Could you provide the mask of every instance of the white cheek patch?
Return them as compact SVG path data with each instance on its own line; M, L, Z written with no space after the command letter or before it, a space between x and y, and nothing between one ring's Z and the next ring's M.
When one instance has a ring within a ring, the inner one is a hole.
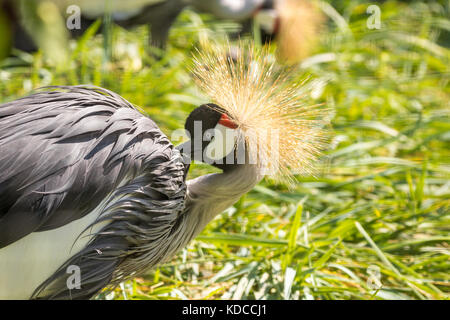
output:
M276 10L272 9L264 9L259 11L257 11L259 12L255 15L254 20L264 31L270 34L274 34L276 26L276 21L278 16Z
M238 134L236 129L232 129L225 126L221 124L217 124L214 130L214 136L212 140L205 149L205 156L212 160L219 160L225 158L229 153L233 151L236 145Z

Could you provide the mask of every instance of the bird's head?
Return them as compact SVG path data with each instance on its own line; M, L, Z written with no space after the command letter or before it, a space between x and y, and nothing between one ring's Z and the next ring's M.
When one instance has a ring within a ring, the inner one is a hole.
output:
M271 42L274 40L279 31L281 20L281 16L276 9L275 4L275 0L264 0L262 4L253 14L252 18L254 23L256 23L259 28L262 40L266 43Z
M195 58L192 72L199 87L209 98L212 103L201 105L192 112L187 119L185 127L191 139L183 145L184 153L190 155L191 159L209 163L225 171L240 165L255 165L265 175L269 174L285 181L293 181L292 176L298 174L311 173L312 166L326 142L326 128L330 118L330 110L319 105L312 106L305 104L305 89L304 82L293 79L294 74L276 64L267 47L258 50L254 45L240 42L237 56L231 58L230 52L233 47L229 45L211 45L202 49Z
M256 11L253 18L255 22L260 27L262 40L265 42L275 40L278 48L277 54L280 61L284 63L291 64L297 63L310 55L318 40L320 31L322 27L324 18L316 0L265 0L263 5Z
M182 152L188 157L187 161L195 160L210 164L224 170L231 168L237 164L244 164L245 160L244 146L241 143L241 148L238 148L240 135L239 125L226 110L213 103L201 105L192 111L188 117L185 124L185 129L189 137L188 141L182 145ZM238 150L243 150L242 154L244 157L243 161L238 161Z

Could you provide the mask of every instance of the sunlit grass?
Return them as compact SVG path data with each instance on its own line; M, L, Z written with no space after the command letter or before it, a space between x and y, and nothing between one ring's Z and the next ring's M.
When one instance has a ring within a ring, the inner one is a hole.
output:
M269 180L263 182L231 208L215 219L201 235L171 261L99 298L134 299L448 299L450 290L449 264L450 246L450 129L449 50L442 41L449 29L448 12L436 5L396 5L394 0L382 5L382 29L374 30L365 29L365 5L348 6L342 15L329 22L329 31L323 37L318 55L303 63L299 71L299 79L309 74L316 85L310 101L326 104L336 110L333 120L334 138L323 158L321 174L317 178L301 177L294 192ZM186 11L178 20L172 32L168 50L161 60L156 60L146 52L147 29L143 27L129 33L116 26L113 30L113 59L105 62L101 35L94 37L94 30L72 44L72 62L63 69L54 67L39 53L32 56L20 53L21 58L11 58L2 62L0 70L0 97L2 102L17 98L40 86L89 83L105 87L118 93L147 112L167 135L183 125L188 112L204 101L188 72L193 50L199 39L215 32L228 32L236 29L236 25L217 21ZM194 165L190 177L212 171L207 165ZM345 21L349 28L337 27L335 21ZM379 270L379 283L375 281L373 270ZM320 54L329 54L325 62L320 62Z

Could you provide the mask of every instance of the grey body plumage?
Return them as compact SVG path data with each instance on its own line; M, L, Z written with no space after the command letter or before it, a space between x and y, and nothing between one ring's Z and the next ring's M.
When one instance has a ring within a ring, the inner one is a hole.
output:
M175 150L153 121L139 113L132 105L112 92L102 89L91 89L80 87L70 87L35 94L0 107L0 249L30 233L53 229L82 217L100 204L102 200L113 192L116 201L105 208L98 220L107 219L112 221L99 234L93 242L68 263L81 266L82 275L88 275L90 279L82 279L83 283L94 282L93 290L83 290L83 297L96 292L110 281L118 281L131 261L137 270L140 254L146 254L142 246L150 240L169 232L162 227L171 228L183 210L185 193L184 168L179 152ZM108 260L108 268L99 271L95 261L101 264ZM65 297L66 291L56 293L56 297ZM76 298L77 292L71 292L72 297ZM116 190L120 183L126 183ZM156 254L153 259L160 260Z
M72 87L54 87L0 106L0 258L2 249L32 233L43 232L61 227L79 219L96 209L100 211L93 225L102 225L85 247L73 255L34 290L32 298L85 299L93 296L106 286L113 286L170 258L198 234L212 218L237 201L242 194L250 190L261 178L255 165L236 165L223 173L206 175L186 182L186 169L189 164L183 163L183 157L152 120L142 114L128 102L116 94L103 88L76 86ZM66 271L71 264L80 267L82 290L70 289L65 285L69 275Z

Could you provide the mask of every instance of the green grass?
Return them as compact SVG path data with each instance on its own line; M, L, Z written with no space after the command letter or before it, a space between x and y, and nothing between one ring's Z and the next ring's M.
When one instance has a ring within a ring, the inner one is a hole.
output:
M379 31L366 29L366 5L356 1L344 1L337 7L339 12L330 18L316 57L329 57L322 63L320 59L305 61L298 70L299 77L310 76L315 89L309 100L314 103L323 103L334 108L333 139L323 157L317 177L299 177L297 189L292 190L268 180L264 181L232 207L212 221L200 236L169 262L99 298L130 299L422 299L448 299L450 290L450 214L450 148L449 31L448 6L419 3L407 4L389 1L381 5L382 27ZM103 37L88 33L69 50L71 64L55 66L40 53L3 60L0 69L0 101L5 102L27 94L31 89L47 85L91 83L111 89L145 110L169 137L173 130L182 127L189 111L206 100L195 88L188 69L194 47L202 36L233 31L237 26L187 11L181 15L171 33L170 45L162 60L156 61L146 51L147 29L143 27L131 32L113 27L113 60L105 61ZM212 171L207 165L194 165L190 177ZM381 288L373 289L374 275L373 270L379 270Z

